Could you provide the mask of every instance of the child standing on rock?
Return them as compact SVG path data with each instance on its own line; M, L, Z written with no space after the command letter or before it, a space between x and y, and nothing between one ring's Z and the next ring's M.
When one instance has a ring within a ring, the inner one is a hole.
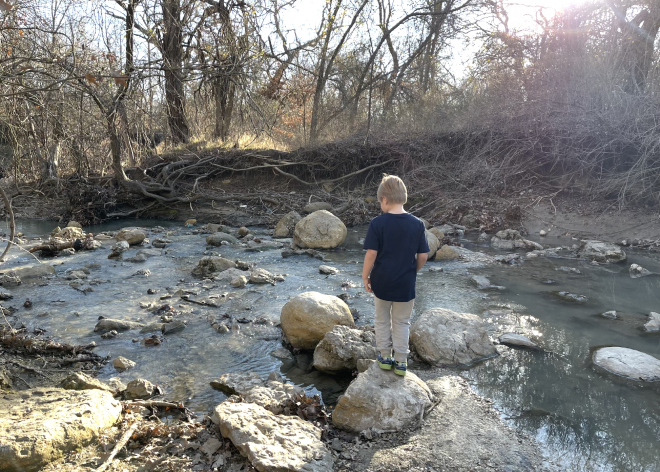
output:
M366 291L375 295L375 334L378 353L377 362L382 369L389 370L393 368L395 373L402 376L406 375L410 322L415 296L416 273L424 266L428 256L429 248L426 237L424 223L404 210L403 206L407 201L407 191L404 183L399 177L384 175L376 194L384 214L372 219L363 246L366 251L362 276Z

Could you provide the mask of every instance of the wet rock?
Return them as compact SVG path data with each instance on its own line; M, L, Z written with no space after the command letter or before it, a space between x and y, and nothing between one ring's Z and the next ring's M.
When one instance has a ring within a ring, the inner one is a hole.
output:
M354 321L347 304L335 296L322 294L317 292L305 292L289 300L282 308L280 320L282 329L288 341L294 348L307 349L313 349L334 326L339 325L354 327Z
M69 240L84 239L85 235L84 231L80 228L76 227L67 227L63 229L56 227L51 233L51 237L53 238Z
M511 250L519 249L542 250L543 246L535 242L523 239L519 232L515 230L507 229L498 232L491 239L491 247L500 250L513 251Z
M213 246L221 246L223 241L233 244L239 240L237 238L229 234L222 232L218 232L211 235L206 238L206 244Z
M335 275L339 273L339 271L337 268L325 265L321 265L320 267L319 265L319 271L321 274L328 275Z
M644 268L637 264L632 264L629 268L629 272L631 277L634 278L638 278L653 275L653 272L650 271Z
M243 288L247 285L248 281L248 278L243 275L240 275L232 279L230 283L232 287L237 288Z
M320 210L312 213L299 221L296 225L294 230L293 243L297 246L303 248L335 248L344 242L347 234L347 229L341 220L331 213L325 210Z
M654 312L650 312L649 316L649 320L644 326L645 331L650 332L655 332L660 331L660 314Z
M117 337L119 334L119 332L115 330L111 330L101 335L101 338L106 339L111 339Z
M433 394L427 385L413 373L409 371L403 377L394 375L390 372L380 369L377 364L373 363L368 370L358 375L357 379L350 384L344 395L340 397L332 416L334 426L341 429L357 433L370 428L398 431L417 423L423 415L426 409L431 407L434 400Z
M243 226L238 229L238 236L242 238L246 236L250 233L250 230L246 227Z
M244 395L253 388L259 386L264 386L266 382L260 375L252 372L246 373L235 372L224 374L217 379L210 382L211 387L228 395Z
M308 255L315 258L325 261L325 255L322 253L313 249L301 249L287 248L282 250L281 255L284 259L296 255Z
M533 342L528 338L526 336L515 333L509 332L511 333L505 333L499 336L499 342L505 345L517 347L521 347L535 350L539 349L538 345Z
M294 230L297 223L302 219L301 215L294 211L291 211L284 216L277 224L274 231L273 236L277 238L288 238L293 237Z
M154 385L147 380L143 379L135 379L128 383L125 390L122 392L125 399L129 400L142 399L147 399L154 395L156 389Z
M539 233L540 236L543 237L547 235L547 232L544 230L540 230Z
M377 354L375 346L375 337L372 332L353 329L346 326L335 326L332 330L326 334L316 347L314 351L314 362L313 366L318 370L328 373L334 373L346 370L353 370L357 368L357 361L360 359L375 359Z
M125 260L128 262L137 263L147 262L147 256L143 254L138 254L140 255L135 255L135 256Z
M410 339L420 357L429 364L439 366L467 366L484 359L498 355L496 349L490 340L483 321L478 315L463 313L457 313L446 309L436 308L425 311L412 326L410 332Z
M139 269L132 275L137 276L147 277L151 275L151 271L148 269Z
M171 243L171 240L159 238L155 238L151 243L151 245L155 248L161 249L166 247L167 245Z
M603 312L601 315L602 317L610 319L617 319L617 312L613 310L611 311Z
M562 266L554 269L557 271L560 271L577 274L581 274L581 272L579 269L570 267Z
M441 243L435 235L428 230L426 230L426 234L427 242L429 247L428 258L432 259L436 254L441 245Z
M250 273L245 271L238 268L230 268L219 272L213 273L211 277L214 281L221 282L229 283L237 277L244 276L247 278L249 278Z
M443 245L435 254L435 260L438 261L455 260L460 258L460 254L452 247L447 245Z
M69 272L67 276L66 277L67 280L82 280L87 279L88 276L84 271L80 270L74 270L70 272Z
M146 258L155 257L161 256L162 252L163 251L153 249L145 248L147 249L142 249L137 252L136 257L141 256L145 256Z
M3 301L9 300L13 298L13 296L11 293L7 292L0 292L0 300ZM1 286L1 282L0 284Z
M140 329L144 327L144 324L135 322L113 319L106 318L106 319L99 320L94 329L94 332L107 332L112 330L121 331L126 331L134 329Z
M554 295L562 300L573 303L585 303L589 300L586 296L572 293L564 291L558 292L550 292Z
M278 359L286 360L288 359L292 359L293 355L287 349L283 348L278 348L271 352L270 351L270 355Z
M24 282L27 280L38 278L55 274L55 269L52 265L48 264L40 264L30 267L26 267L16 268L11 271Z
M632 349L619 347L606 347L598 349L593 353L592 358L594 364L612 373L635 381L652 382L660 381L660 360L648 354L637 351Z
M125 241L130 245L136 245L140 244L145 240L146 234L142 230L135 228L124 228L118 232L115 238L118 242Z
M258 239L251 240L247 242L247 247L246 251L256 252L260 252L262 251L280 249L284 247L283 243L277 241L267 240Z
M616 244L603 242L594 240L583 241L578 253L580 257L593 261L600 262L620 262L626 260L626 253L618 246Z
M114 393L115 389L88 375L82 372L74 372L61 382L60 386L65 389L70 390L102 390Z
M235 268L236 264L232 261L221 257L211 256L206 256L199 261L197 266L193 269L192 274L193 276L201 278L207 278L218 272L222 272L228 269Z
M302 472L331 472L333 468L333 457L321 440L322 431L312 424L294 416L278 416L255 404L224 402L215 408L212 418L213 422L218 426L223 437L229 438L233 443L259 472L279 471Z
M186 328L186 324L180 320L176 320L168 323L164 323L160 331L165 335L173 334L173 333L182 331Z
M250 283L257 284L265 284L269 283L274 285L275 283L274 275L264 269L258 268L251 272L249 279Z
M328 203L324 202L310 202L312 203L308 203L303 209L303 213L310 214L320 210L331 211L332 209L332 205Z
M113 360L113 366L117 371L122 372L126 370L130 369L136 366L137 365L135 362L128 359L122 356L119 356Z
M499 255L494 257L494 260L497 262L509 264L514 264L520 261L522 259L521 258L520 254L505 254L503 255Z
M483 290L505 290L506 288L502 286L492 285L490 281L487 277L483 276L475 275L477 276L470 276L470 280L478 289Z
M480 242L485 242L489 241L490 238L487 233L483 232L479 235L478 240Z
M144 334L145 333L160 331L162 331L162 328L164 323L156 322L152 322L141 328L140 333Z
M433 227L428 230L428 231L434 235L439 241L442 241L444 239L445 235L440 229L436 227Z
M36 471L47 463L59 458L67 452L81 448L94 441L118 420L122 411L121 403L113 399L110 393L100 390L85 390L79 391L54 388L37 388L0 396L0 471Z
M120 241L113 245L111 249L111 254L107 257L110 259L114 259L122 257L122 253L129 249L129 243L126 241Z
M59 254L61 256L71 256L75 255L75 251L76 252L74 248L66 248L62 250L61 250Z

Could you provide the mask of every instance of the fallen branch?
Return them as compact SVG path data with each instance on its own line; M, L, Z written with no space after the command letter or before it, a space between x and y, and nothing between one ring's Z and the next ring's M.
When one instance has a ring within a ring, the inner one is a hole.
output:
M138 426L138 422L134 422L130 427L121 437L113 449L108 457L104 462L97 470L97 472L101 472L108 468L108 467L114 459L114 458L118 453L125 445L134 433Z
M35 368L30 367L13 360L7 358L6 362L15 365L20 368L27 371L41 376L49 380L53 380L51 377L45 374L39 370Z

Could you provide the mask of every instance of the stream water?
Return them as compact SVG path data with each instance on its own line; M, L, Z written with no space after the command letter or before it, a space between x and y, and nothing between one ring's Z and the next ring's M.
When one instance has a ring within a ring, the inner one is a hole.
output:
M361 287L362 249L358 241L366 234L366 227L349 228L348 238L341 249L327 253L327 263L341 270L338 276L319 275L320 261L304 255L283 259L279 250L252 253L229 245L207 251L203 235L183 230L178 222L131 220L85 229L92 232L111 231L127 226L165 226L149 237L167 237L171 242L160 257L152 257L143 263L127 262L139 249L124 252L124 261L107 260L109 241L99 250L45 261L56 265L56 277L10 289L15 298L6 304L18 308L17 318L30 328L43 327L54 338L79 345L95 341L98 355L124 356L138 363L136 367L119 375L109 363L101 372L99 378L119 377L124 383L140 376L163 386L169 399L185 402L191 409L205 414L226 396L210 388L209 382L224 373L253 371L266 375L274 370L333 404L352 379L321 374L311 368L311 355L301 355L289 360L279 360L269 354L280 346L277 324L281 308L292 295L311 290L332 294L348 293L348 305L359 312L358 324L373 323L373 300ZM660 311L660 279L656 276L632 279L628 273L629 263L636 263L654 272L660 272L658 256L631 252L626 263L597 266L574 259L532 258L519 265L484 265L460 262L429 262L419 275L414 317L427 308L440 307L483 315L494 337L500 332L516 331L527 335L543 347L542 353L502 348L500 356L456 373L468 379L477 393L492 399L506 422L538 439L547 457L568 471L660 471L660 385L637 385L594 369L589 361L592 348L605 345L627 346L660 358L660 336L644 334L642 328L649 311ZM131 330L113 339L102 339L93 330L99 316L154 323L160 318L139 307L140 302L173 305L189 323L184 331L165 337L163 344L152 348L133 341L150 335ZM286 275L285 281L272 285L251 285L238 291L224 283L195 280L190 273L199 259L210 252L253 263L273 273ZM71 287L66 272L93 264L84 287L91 285L94 291L86 294ZM263 324L236 324L240 329L221 335L210 324L226 315L235 319L270 321ZM189 303L176 296L162 301L160 296L186 290L195 297L227 300L216 308ZM51 222L18 222L18 229L27 237L44 236L56 225ZM468 281L471 275L487 275L493 284L507 287L501 292L479 291ZM35 262L31 257L14 249L1 270ZM588 297L583 304L565 302L550 293L563 290ZM466 238L463 245L475 251L492 252L488 246ZM575 240L544 238L542 244L571 245ZM617 320L604 319L599 313L614 309L620 314ZM142 267L151 270L149 278L133 275ZM28 297L34 305L28 311L21 304ZM147 295L148 288L159 290L155 295ZM255 233L268 234L264 229L254 228ZM442 266L443 272L427 270Z

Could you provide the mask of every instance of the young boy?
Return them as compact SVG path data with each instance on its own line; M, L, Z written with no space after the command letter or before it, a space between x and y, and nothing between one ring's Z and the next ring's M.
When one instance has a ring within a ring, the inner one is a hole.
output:
M405 376L407 368L407 362L410 320L414 302L416 274L424 265L428 256L429 248L426 238L424 223L404 210L403 206L407 201L407 190L400 177L384 175L376 194L384 214L372 219L365 238L364 247L367 251L365 256L362 277L366 291L375 294L375 327L376 343L379 353L377 359L378 364L382 369L389 370L393 367L396 374ZM392 360L392 348L395 352Z

